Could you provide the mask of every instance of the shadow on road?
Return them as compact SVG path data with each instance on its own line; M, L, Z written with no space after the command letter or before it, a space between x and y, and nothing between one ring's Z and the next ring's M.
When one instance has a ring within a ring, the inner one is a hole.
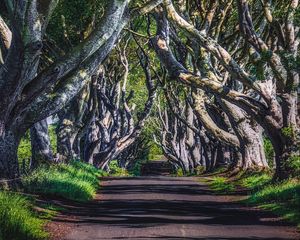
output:
M96 199L88 203L76 203L61 200L55 203L66 209L54 220L58 223L70 222L76 225L76 233L72 233L65 239L185 239L274 239L295 239L295 229L288 226L288 224L275 217L270 213L251 208L244 207L238 202L239 196L234 200L229 196L217 196L206 186L189 179L150 177L140 178L110 178L104 179L102 187ZM92 237L89 238L80 237L84 231Z

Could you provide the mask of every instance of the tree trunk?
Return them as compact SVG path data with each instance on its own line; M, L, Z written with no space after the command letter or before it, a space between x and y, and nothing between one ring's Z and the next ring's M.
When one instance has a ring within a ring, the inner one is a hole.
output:
M19 171L18 156L17 157L18 146L20 141L20 137L12 131L8 130L8 131L3 132L0 137L0 182L2 178L3 179L9 179L11 180L19 178L20 175Z
M293 171L290 166L288 166L287 162L294 156L300 155L299 154L295 147L297 144L296 140L287 135L287 133L282 133L282 130L278 130L278 134L274 135L276 136L270 137L272 144L274 148L275 155L276 171L274 176L274 180L278 180L279 181L284 180L290 177Z
M48 124L46 119L43 120L33 125L30 130L31 145L32 155L30 167L34 169L38 167L42 164L44 163L48 164L53 161L53 153L51 147L50 139L48 131Z
M262 134L262 129L260 126L255 123L251 124L249 124L249 130L244 130L245 132L244 138L241 141L241 150L243 158L241 168L245 169L266 169L268 168L268 164L266 158L264 150Z
M67 119L64 119L62 123L58 125L57 132L57 152L59 157L59 161L63 162L67 162L73 158L73 144L75 140L76 136L73 131L73 125L74 123Z
M250 169L256 169L258 168L263 169L268 168L268 164L266 158L263 146L263 141L262 134L263 130L261 126L259 126L257 122L246 114L244 111L235 105L228 102L224 100L220 100L221 105L223 109L227 115L239 140L240 144L240 150L242 154L242 161L238 163L237 167L239 167L245 170Z

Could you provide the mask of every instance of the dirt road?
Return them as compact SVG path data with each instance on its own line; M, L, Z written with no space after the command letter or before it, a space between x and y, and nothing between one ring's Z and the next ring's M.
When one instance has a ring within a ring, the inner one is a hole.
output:
M63 214L58 216L53 224L60 226L69 225L69 232L61 239L68 240L120 239L202 239L211 240L222 239L267 239L271 240L282 239L300 239L300 236L295 229L272 215L253 208L248 208L236 202L242 196L217 196L204 184L192 178L150 177L140 177L138 178L110 178L102 180L102 186L96 199L90 203L74 204L66 203L62 206L66 209Z

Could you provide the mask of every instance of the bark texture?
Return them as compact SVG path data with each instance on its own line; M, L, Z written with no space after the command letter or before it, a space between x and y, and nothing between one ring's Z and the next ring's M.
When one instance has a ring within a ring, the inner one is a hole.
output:
M54 158L49 135L47 119L45 119L33 125L30 129L31 149L32 155L30 167L33 169L38 167L42 164L49 164L54 161L53 160Z

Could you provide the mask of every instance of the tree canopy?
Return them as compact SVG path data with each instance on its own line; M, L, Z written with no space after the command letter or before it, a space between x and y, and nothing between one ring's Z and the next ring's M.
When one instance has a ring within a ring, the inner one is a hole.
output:
M67 162L73 159L80 159L105 170L112 160L118 160L118 164L126 169L145 151L156 144L164 155L176 168L180 168L185 173L194 173L200 168L207 172L222 164L232 169L266 169L275 166L275 179L284 179L296 173L294 163L299 161L299 50L299 34L300 12L298 0L286 1L252 0L207 1L187 0L148 0L143 1L123 0L100 1L58 0L27 0L13 1L5 0L0 6L0 178L16 179L20 176L17 151L22 137L30 130L32 149L31 165L32 169L46 162ZM49 116L56 125L57 143L57 154L52 153L48 130ZM273 153L265 152L267 144Z

